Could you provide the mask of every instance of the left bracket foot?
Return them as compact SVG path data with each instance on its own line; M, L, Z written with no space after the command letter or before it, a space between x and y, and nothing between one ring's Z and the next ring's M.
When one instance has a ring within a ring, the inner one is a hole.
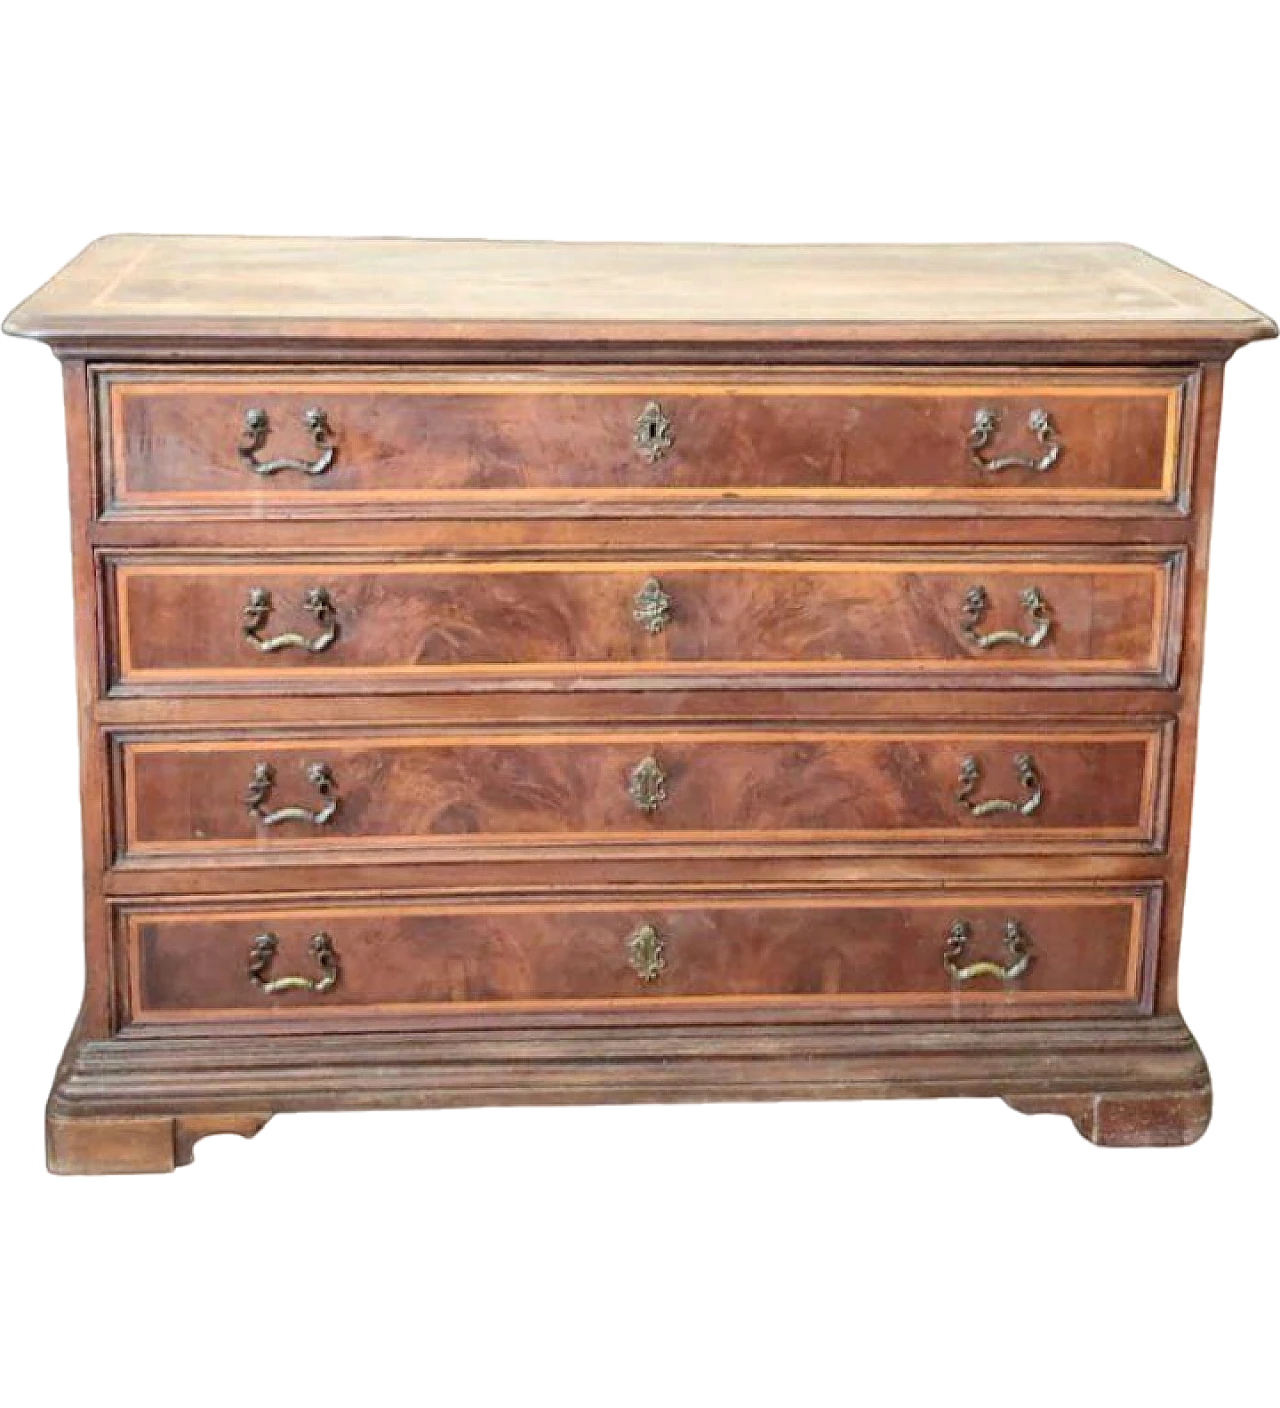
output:
M46 1118L46 1150L49 1171L59 1174L160 1173L191 1163L196 1142L207 1135L233 1133L249 1139L265 1125L270 1116L254 1114L214 1114L126 1117L68 1116L51 1113Z

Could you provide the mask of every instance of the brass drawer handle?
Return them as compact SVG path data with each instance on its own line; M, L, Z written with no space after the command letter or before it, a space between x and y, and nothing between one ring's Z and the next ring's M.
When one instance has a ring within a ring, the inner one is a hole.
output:
M334 988L339 978L338 962L329 936L319 932L311 938L310 947L320 967L321 975L318 979L291 975L272 979L267 977L267 971L277 952L279 941L275 934L268 932L254 938L251 945L248 973L249 979L263 994L270 995L290 991L327 992Z
M635 930L625 941L630 964L642 982L650 983L656 980L665 968L666 964L663 940L653 926L645 924Z
M284 457L261 461L257 459L257 454L264 446L270 431L268 414L258 407L245 411L238 452L241 462L251 471L261 476L271 476L282 470L294 470L309 476L317 476L327 472L333 463L336 448L331 439L332 434L325 411L320 408L310 408L303 413L303 421L311 436L317 452L317 458L310 462Z
M1043 787L1033 758L1028 754L1018 754L1013 760L1013 767L1019 783L1027 795L1021 801L993 798L978 802L971 800L981 777L981 768L976 756L966 756L961 763L956 800L975 817L1007 812L1030 816L1040 807L1043 797Z
M648 578L633 598L633 619L650 634L660 634L672 619L672 602L656 578Z
M635 446L648 464L653 465L668 451L673 448L672 424L658 401L650 401L641 412L635 423L633 438Z
M961 629L966 639L981 649L990 649L996 645L1015 644L1030 649L1038 648L1049 635L1051 624L1050 609L1039 588L1034 586L1027 587L1019 595L1020 604L1030 617L1031 629L1025 632L1005 629L982 634L977 630L990 605L989 597L984 587L979 585L970 588L964 598L961 620Z
M1011 959L1005 964L989 961L979 961L965 965L961 964L972 936L970 925L959 919L952 924L943 952L943 965L948 975L956 982L967 982L982 977L994 977L1006 982L1012 981L1022 976L1030 966L1031 958L1029 939L1017 920L1011 919L1005 923L1003 943Z
M656 759L651 755L641 760L629 773L627 789L631 801L638 810L647 814L655 813L667 800L667 778Z
M1042 473L1051 469L1060 457L1062 446L1057 437L1048 412L1042 409L1033 409L1026 424L1042 448L1042 453L1036 457L1014 454L985 458L981 452L990 444L1001 425L1001 412L992 408L981 408L975 411L967 442L971 463L984 473L997 473L1010 468L1019 468Z
M274 608L270 592L263 588L255 587L250 589L247 603L242 612L242 631L245 641L265 655L293 646L314 654L325 652L336 640L339 635L335 609L328 591L322 587L306 591L302 604L305 611L314 617L321 632L311 639L297 632L288 632L264 639L260 634Z
M271 764L259 762L255 765L252 779L245 796L245 803L249 812L265 826L272 826L291 821L305 822L317 826L327 825L336 814L339 804L331 771L327 764L320 762L305 765L306 780L320 793L323 806L313 811L301 806L289 806L270 811L265 810L275 784L275 769Z

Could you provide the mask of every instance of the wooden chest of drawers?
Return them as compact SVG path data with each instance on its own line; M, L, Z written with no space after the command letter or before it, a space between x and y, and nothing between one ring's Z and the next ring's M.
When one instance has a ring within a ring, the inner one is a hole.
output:
M50 342L64 365L72 486L82 711L87 977L83 1007L49 1101L49 1166L60 1172L168 1170L210 1131L254 1132L274 1112L501 1103L979 1095L1067 1115L1096 1143L1189 1143L1209 1120L1210 1077L1177 1009L1176 974L1191 802L1209 519L1223 364L1240 344L1276 333L1261 314L1140 252L1121 246L735 248L117 237L98 242L10 317L6 330Z

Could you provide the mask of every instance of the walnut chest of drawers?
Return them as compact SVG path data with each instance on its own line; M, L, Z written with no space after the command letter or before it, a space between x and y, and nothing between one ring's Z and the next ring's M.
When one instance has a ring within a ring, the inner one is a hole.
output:
M74 525L86 876L86 995L47 1109L50 1167L63 1172L168 1170L211 1131L255 1132L271 1114L301 1110L512 1103L979 1095L1069 1117L1096 1143L1189 1143L1209 1120L1210 1077L1177 1008L1176 974L1189 829L1211 490L1224 362L1275 326L1233 298L1127 246L742 247L120 237L98 241L10 317L6 330L48 341L64 366Z

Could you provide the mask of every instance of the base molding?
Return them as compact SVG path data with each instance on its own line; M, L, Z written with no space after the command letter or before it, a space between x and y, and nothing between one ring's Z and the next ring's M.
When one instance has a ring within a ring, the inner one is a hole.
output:
M131 1028L106 1041L73 1039L50 1097L47 1125L50 1169L64 1173L166 1171L190 1161L195 1141L214 1132L253 1136L275 1113L345 1109L744 1100L999 1097L1021 1112L1064 1114L1093 1143L1118 1146L1188 1144L1203 1134L1211 1113L1210 1076L1197 1044L1179 1016L1068 1022L787 1024L468 1031L248 1032L220 1027Z

